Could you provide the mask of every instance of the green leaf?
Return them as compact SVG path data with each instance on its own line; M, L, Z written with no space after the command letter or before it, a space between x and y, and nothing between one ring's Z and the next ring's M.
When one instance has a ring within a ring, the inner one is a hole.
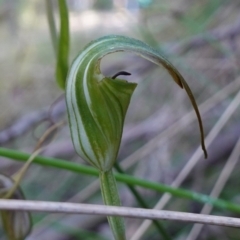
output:
M59 5L60 23L60 30L58 42L57 62L56 71L56 76L57 82L60 87L60 88L65 89L65 84L68 70L68 66L69 46L69 27L68 10L67 5L65 0L58 0Z
M45 0L46 10L47 17L49 29L54 52L57 59L57 47L58 43L56 27L54 16L54 11L53 0Z

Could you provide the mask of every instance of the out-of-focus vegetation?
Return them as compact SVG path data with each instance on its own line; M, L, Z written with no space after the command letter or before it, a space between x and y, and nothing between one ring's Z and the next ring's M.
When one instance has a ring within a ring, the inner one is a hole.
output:
M235 97L240 88L239 64L240 48L240 5L239 1L213 0L174 0L170 1L148 0L135 1L101 0L68 0L70 22L71 44L71 61L89 41L107 34L120 34L140 39L159 49L166 57L172 61L185 78L193 90L199 106L207 100L205 107L212 103L211 97L218 93L221 99L208 110L201 109L206 135L210 132L230 104L238 103ZM55 82L55 58L46 18L45 1L0 0L0 7L0 140L0 145L28 152L32 152L38 139L49 125L49 115L56 121L66 118L64 99L57 99L62 93ZM133 74L125 78L139 83L128 111L119 161L123 163L125 158L139 149L145 149L139 156L131 158L137 162L128 169L128 173L154 181L171 184L199 146L199 133L196 119L188 122L187 117L192 108L185 93L178 88L166 72L145 61L130 54L117 53L106 57L103 61L102 68L105 75L110 76L123 69ZM92 194L86 188L95 178L88 176L82 176L63 171L32 165L22 184L26 198L35 200L68 201L99 203L101 198L99 190ZM206 160L200 158L183 183L182 187L198 192L209 194L217 180L240 135L240 120L239 106L232 114L223 126L208 148L210 158ZM74 215L68 216L33 214L34 229L28 239L112 239L105 218ZM44 155L58 157L71 161L82 162L73 150L68 127L64 126L58 133L54 140L47 146ZM205 226L196 239L238 239L240 230L220 227ZM240 164L237 163L220 195L224 199L236 203L240 202L238 170ZM203 209L201 205L194 202L173 198L165 209L199 213ZM193 224L166 222L164 224L172 239L186 239ZM20 164L1 158L1 172L12 175L19 168ZM137 206L134 199L125 186L121 186L120 194L124 206ZM139 189L152 208L161 196L157 193ZM127 223L128 239L134 234L141 221L129 219ZM140 239L160 239L154 225ZM213 209L214 214L231 216L231 213ZM173 129L165 136L159 134L168 128ZM53 1L57 20L57 1ZM175 123L185 116L178 126ZM145 145L154 139L150 145Z

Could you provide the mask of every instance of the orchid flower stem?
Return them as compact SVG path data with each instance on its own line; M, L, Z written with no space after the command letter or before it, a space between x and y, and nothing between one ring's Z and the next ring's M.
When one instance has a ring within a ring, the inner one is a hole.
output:
M102 195L105 205L114 206L121 206L120 198L119 197L116 182L113 173L112 168L111 170L104 172L100 171L99 175L101 188ZM115 240L124 240L126 239L125 235L125 231L124 220L122 217L108 217L108 221L113 233Z
M127 186L134 196L135 198L138 202L140 206L144 208L149 209L149 207L148 205L141 196L138 192L135 187L129 184L127 184ZM155 226L158 230L161 235L162 235L163 239L168 240L172 239L171 238L170 236L164 228L162 224L158 221L157 220L153 220L153 222ZM117 171L122 174L125 174L125 172L117 162L116 162L114 166Z

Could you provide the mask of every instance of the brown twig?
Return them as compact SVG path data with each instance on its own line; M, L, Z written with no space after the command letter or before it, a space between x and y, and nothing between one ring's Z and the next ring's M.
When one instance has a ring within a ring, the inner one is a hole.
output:
M0 132L0 145L4 144L10 141L11 140L23 135L23 134L32 129L33 126L44 120L48 119L49 115L49 107L47 107L42 110L36 111L26 115L18 119L9 127L1 131ZM66 110L65 103L64 101L60 101L56 106L55 104L54 110L51 115L53 119L57 119L61 117L65 112Z

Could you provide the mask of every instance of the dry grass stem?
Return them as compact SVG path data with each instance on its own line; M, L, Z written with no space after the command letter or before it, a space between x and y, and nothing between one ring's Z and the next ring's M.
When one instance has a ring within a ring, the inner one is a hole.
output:
M41 147L44 143L44 142L49 136L51 134L60 127L62 126L67 122L63 121L61 121L59 122L54 124L47 129L40 138L37 143L34 150L35 151ZM55 135L55 133L53 137L54 139Z
M31 211L38 212L52 212L57 213L80 214L100 215L105 216L119 216L135 218L171 220L178 221L195 222L215 225L233 227L240 227L240 219L236 218L216 216L212 216L200 214L186 213L182 212L168 211L137 208L121 207L106 206L102 205L84 204L68 203L56 202L36 201L14 200L4 200L0 199L0 209L3 210Z
M212 190L210 194L211 197L216 198L218 197L221 192L234 169L239 159L240 151L240 137L234 148L223 169ZM186 240L196 240L201 231L204 225L200 224L195 224L191 230ZM201 214L208 214L212 211L213 207L210 205L205 204L202 210L201 209Z
M208 148L230 118L234 113L239 105L240 103L240 92L237 93L237 94L214 126L211 130L209 134L207 136L205 141L207 148ZM175 187L179 187L189 174L202 156L202 151L200 147L199 146L193 155L184 167L176 178L171 185L171 186ZM145 232L149 227L151 225L152 221L148 220L145 220L140 226L133 236L132 236L131 240L135 240L140 239L140 238ZM171 194L165 193L161 198L154 208L157 209L162 209L171 198Z
M146 156L151 153L154 149L158 147L176 134L180 132L185 127L191 123L196 119L194 111L193 110L183 116L181 119L167 128L167 129L160 133L143 146L137 150L121 162L123 168L126 169L132 166L138 161ZM199 110L201 113L203 115L216 105L218 103L222 101L230 94L235 91L237 90L240 85L240 78L237 78L236 80L230 83L225 87L221 90L219 91L210 98L201 104L199 106Z

